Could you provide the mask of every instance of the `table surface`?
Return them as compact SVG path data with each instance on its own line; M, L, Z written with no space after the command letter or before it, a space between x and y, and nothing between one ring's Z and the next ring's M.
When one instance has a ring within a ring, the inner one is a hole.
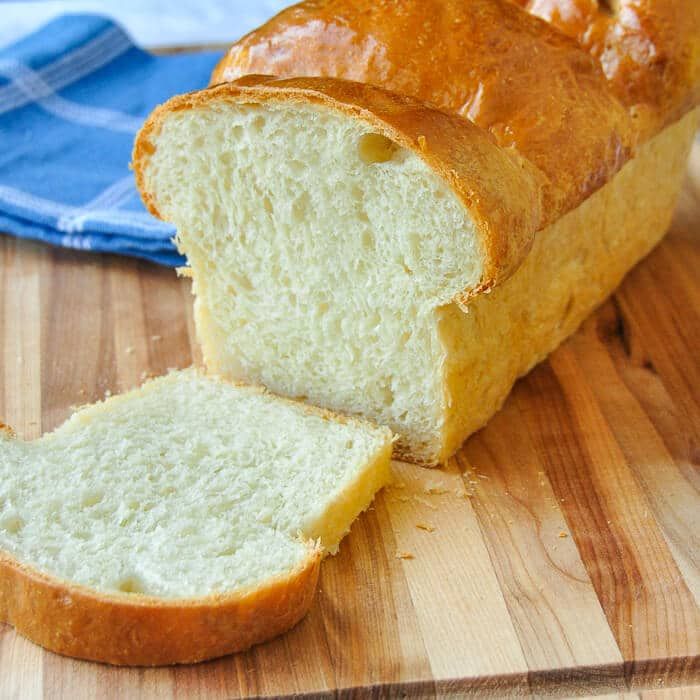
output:
M311 694L432 696L452 693L578 695L609 693L617 697L700 697L700 645L700 471L700 145L695 148L689 175L670 234L651 255L630 273L616 294L583 324L579 332L517 384L504 409L441 472L396 464L400 485L379 495L374 507L358 520L338 555L323 562L318 596L307 618L287 635L249 652L197 666L168 669L119 669L67 659L43 651L0 624L0 697L222 698ZM60 250L0 236L0 418L28 440L59 425L75 406L132 387L148 376L200 361L192 323L189 283L168 270L132 260Z

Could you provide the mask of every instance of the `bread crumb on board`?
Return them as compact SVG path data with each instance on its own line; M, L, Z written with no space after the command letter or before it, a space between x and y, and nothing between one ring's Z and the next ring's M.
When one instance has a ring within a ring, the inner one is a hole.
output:
M404 560L411 560L415 559L415 557L412 553L408 552L401 551L397 551L395 555L397 559Z
M396 494L391 493L393 494L390 494L390 498L395 501L404 502L404 503L409 501L410 497L406 495Z
M414 526L418 529L428 532L433 532L436 530L435 526L425 522L419 522Z
M437 510L437 506L436 506L425 499L419 496L414 494L413 499L414 501L423 505L433 510Z
M564 538L568 538L568 533L562 530L561 532L560 530L558 537L564 539Z
M424 490L426 494L431 495L441 495L449 492L444 483L440 482L428 482L426 485Z

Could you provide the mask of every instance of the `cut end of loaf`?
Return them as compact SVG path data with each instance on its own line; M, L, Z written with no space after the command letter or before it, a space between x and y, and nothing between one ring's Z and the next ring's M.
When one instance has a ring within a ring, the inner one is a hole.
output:
M419 296L428 304L439 305L492 282L484 281L484 252L480 228L453 187L452 177L438 172L421 158L420 147L426 137L418 137L418 150L404 144L404 136L368 113L347 115L337 106L294 100L231 99L229 94L207 100L204 92L200 103L155 113L139 138L135 150L137 176L145 201L155 215L180 225L178 241L187 254L194 237L199 245L238 246L245 250L248 237L265 238L298 235L297 248L323 245L325 239L339 248L350 235L341 254L350 254L372 267L375 274L393 278L396 292Z
M263 384L276 392L350 414L362 414L399 433L398 452L420 463L435 464L440 454L446 407L442 367L444 355L433 310L483 283L485 252L481 224L466 205L453 172L441 172L425 161L426 137L418 135L415 149L402 135L368 111L344 109L306 94L285 100L231 92L231 85L190 97L155 114L138 140L135 152L136 171L145 200L160 217L177 224L179 249L187 255L194 283L197 329L209 370L225 376Z

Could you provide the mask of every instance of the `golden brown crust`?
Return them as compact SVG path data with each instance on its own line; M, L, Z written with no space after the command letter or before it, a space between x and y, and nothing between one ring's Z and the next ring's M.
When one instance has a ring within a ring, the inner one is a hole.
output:
M320 548L310 545L308 559L287 577L272 581L253 590L191 600L170 600L134 595L100 593L44 574L0 551L0 620L14 626L17 631L34 642L58 654L116 665L147 666L194 663L244 650L287 631L303 618L312 603L318 578L321 555Z
M685 175L688 155L698 124L699 111L695 110L642 146L638 155L609 183L580 206L543 231L539 232L531 253L518 271L492 294L474 299L466 315L453 304L437 310L441 338L445 349L445 384L448 395L442 449L437 461L449 458L471 434L485 425L505 401L515 381L542 360L576 329L590 312L612 293L629 269L651 250L667 231Z
M165 119L174 112L205 107L218 101L237 103L302 103L323 106L365 121L374 129L402 146L415 152L453 190L469 211L477 228L483 252L483 274L479 283L455 297L459 302L494 286L511 274L523 260L532 243L534 233L548 221L542 203L544 177L535 167L516 153L499 147L480 129L467 120L426 106L418 101L368 85L339 79L307 78L277 80L263 76L247 76L243 80L176 97L157 109L148 120L136 140L133 157L133 166L140 191L149 210L159 217L159 212L147 178L148 161L155 149L155 141Z
M574 38L599 61L615 95L635 114L644 137L650 137L700 103L700 3L695 0L514 0L529 12L544 19L561 31Z
M262 73L285 77L311 75L344 78L377 85L468 118L491 133L501 147L514 147L544 172L549 179L544 195L549 223L576 206L611 178L631 155L637 142L631 116L611 91L598 62L570 38L506 0L407 0L391 5L373 0L314 0L291 7L234 45L214 72L212 83L236 79L248 73Z

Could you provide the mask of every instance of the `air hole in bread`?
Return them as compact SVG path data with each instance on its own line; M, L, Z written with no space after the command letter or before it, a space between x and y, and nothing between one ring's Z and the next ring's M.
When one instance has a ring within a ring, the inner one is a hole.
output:
M221 153L219 157L220 161L220 164L226 168L230 168L234 167L233 163L233 159L232 155L230 151L226 151Z
M295 222L299 223L303 222L308 213L308 209L310 208L310 198L308 193L304 192L297 199L292 206L292 215Z
M253 289L253 286L248 276L244 274L232 274L231 276L235 282L235 284L239 289L249 291Z
M0 528L10 534L18 534L21 530L24 525L24 521L21 517L14 515L4 518L0 523Z
M306 167L304 163L298 160L291 160L289 163L290 171L294 173L299 175L303 174L306 169Z
M408 276L412 276L413 272L412 268L408 264L406 258L402 256L398 256L397 261L404 272Z
M118 582L116 589L123 593L136 594L143 593L144 591L143 587L138 579L134 577L128 577Z
M359 141L358 150L361 160L366 164L370 165L378 163L383 163L391 161L399 150L399 146L388 138L380 134L370 133L362 136Z
M100 491L90 491L83 495L82 504L82 508L88 508L93 506L99 503L104 498L104 493Z
M394 391L389 387L385 387L382 389L382 393L384 396L385 405L390 406L394 404L395 398Z
M232 140L236 140L240 139L243 135L243 128L239 126L234 126L231 131L231 138Z

